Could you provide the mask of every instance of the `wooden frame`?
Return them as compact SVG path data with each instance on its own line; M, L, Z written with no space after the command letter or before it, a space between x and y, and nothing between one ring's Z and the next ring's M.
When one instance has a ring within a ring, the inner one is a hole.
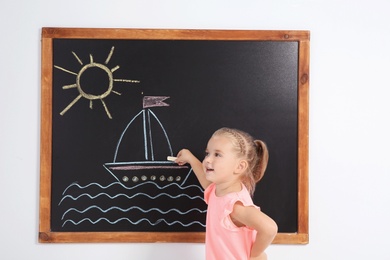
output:
M41 139L40 202L39 241L43 243L52 242L175 242L204 242L204 232L185 233L145 232L52 232L50 227L51 211L50 201L51 197L52 157L52 85L53 67L52 40L56 38L83 39L131 39L154 40L174 39L181 40L232 40L236 41L251 40L280 41L295 41L299 43L298 92L298 142L299 146L298 153L298 231L294 233L278 233L273 244L307 244L309 240L308 235L308 141L309 95L309 31L266 31L244 30L237 31L229 30L183 30L127 29L92 29L70 28L42 28L42 65L41 78L42 89L41 95L42 99L41 108Z

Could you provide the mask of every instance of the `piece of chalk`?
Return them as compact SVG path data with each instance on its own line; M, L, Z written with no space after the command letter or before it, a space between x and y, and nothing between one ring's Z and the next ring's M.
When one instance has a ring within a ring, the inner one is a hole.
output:
M177 158L178 157L168 156L167 155L167 160L170 161L175 161Z

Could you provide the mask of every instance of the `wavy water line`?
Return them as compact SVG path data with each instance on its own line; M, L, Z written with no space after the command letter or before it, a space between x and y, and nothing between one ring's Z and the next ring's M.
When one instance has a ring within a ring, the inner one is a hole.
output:
M83 189L87 188L91 186L97 186L103 189L107 189L114 185L119 185L126 189L127 190L131 190L139 187L146 184L152 184L156 186L156 187L160 189L164 189L168 187L173 185L176 186L182 190L185 190L189 188L196 188L203 192L202 188L199 186L194 184L183 187L183 186L176 183L171 183L164 186L160 186L155 182L151 181L147 181L139 184L134 185L133 187L129 187L120 182L117 181L110 184L106 186L104 186L96 182L90 183L84 186L81 185L76 182L74 182L67 187L65 189L62 194L63 195L65 194L67 190L73 186L77 186L78 188ZM190 175L192 171L192 168L182 183L183 184L186 182Z
M84 186L81 186L78 182L74 182L69 185L69 186L65 188L62 194L63 195L65 194L67 190L73 186L77 186L78 188L83 189L87 188L91 186L97 186L101 188L102 189L106 189L114 185L121 184L120 182L114 182L106 186L104 186L98 183L94 182L88 184Z
M168 214L171 212L175 212L181 215L185 215L191 213L189 212L197 211L200 213L206 213L207 210L201 210L197 208L194 208L183 212L175 208L164 211L158 208L153 208L146 210L141 208L137 206L130 207L126 209L121 208L116 206L111 207L107 209L103 209L96 205L93 205L83 210L79 210L75 208L71 208L69 209L63 214L61 219L64 219L65 215L71 211L75 211L82 214L88 211L93 209L97 209L101 211L102 213L106 213L112 210L118 210L124 212L128 212L132 210L137 209L142 212L144 213L148 213L152 211L157 211L161 213L162 214Z
M80 189L85 189L91 186L97 186L101 188L102 189L107 189L114 185L119 185L123 187L123 188L127 190L131 190L147 184L152 184L158 188L161 189L165 189L170 186L177 186L179 189L184 190L191 188L195 188L201 190L199 191L203 192L202 188L199 186L194 184L183 187L176 183L170 183L164 186L160 186L155 182L151 181L147 181L142 183L134 185L133 187L128 187L125 185L119 182L114 182L109 185L105 186L102 185L98 183L91 183L84 186L81 185L76 182L75 182L71 184L66 188L62 194L63 195L65 194L67 190L73 186L77 186Z
M124 220L127 221L133 225L138 225L140 222L145 221L149 223L150 225L155 226L163 222L168 225L171 226L175 224L179 224L183 226L184 227L186 227L197 224L203 226L201 227L205 227L206 226L202 223L198 221L193 221L189 223L185 224L179 221L169 222L168 222L164 219L160 219L155 222L151 222L149 219L143 218L135 222L134 222L129 219L124 217L111 222L109 219L105 218L100 218L95 221L93 221L89 218L85 218L81 220L78 222L76 222L70 219L67 220L63 222L62 228L68 222L70 222L75 225L78 225L85 221L89 221L90 223L94 225L99 222L104 220L105 221L112 225Z
M100 193L96 195L93 196L87 193L84 193L76 197L74 197L71 195L67 195L62 198L58 205L59 206L65 199L69 198L75 201L82 197L86 196L90 198L90 199L94 199L101 196L105 196L111 199L114 199L118 197L123 196L129 199L132 199L137 196L142 195L143 195L151 199L155 199L161 196L167 196L173 199L176 199L182 197L186 197L193 200L197 199L201 199L203 202L203 197L197 196L192 197L187 194L180 194L176 196L171 196L170 194L166 193L161 193L153 197L145 193L139 193L132 195L134 196L129 196L125 194L121 193L112 196L106 193Z

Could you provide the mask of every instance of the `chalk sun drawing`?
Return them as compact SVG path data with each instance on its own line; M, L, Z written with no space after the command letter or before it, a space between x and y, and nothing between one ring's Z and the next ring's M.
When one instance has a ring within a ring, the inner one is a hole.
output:
M54 67L65 72L76 76L76 82L69 85L65 85L62 87L64 90L76 88L79 93L77 97L66 106L60 113L60 115L63 115L74 105L82 98L89 100L90 105L88 106L92 109L94 100L100 100L103 106L108 117L112 119L111 114L104 100L108 96L112 93L118 95L122 94L114 90L114 82L139 83L141 82L139 80L127 79L120 79L114 78L113 73L121 67L117 65L111 69L107 66L114 52L115 47L113 46L110 51L104 63L105 64L95 62L92 54L90 54L90 60L88 64L84 64L82 60L78 56L75 52L71 51L73 55L82 67L77 73L70 70L54 64ZM81 83L81 79L85 76L85 72L94 69L98 69L103 71L106 75L108 79L108 85L105 90L103 85L101 93L91 93L91 90L85 90L91 88L91 86L86 86Z

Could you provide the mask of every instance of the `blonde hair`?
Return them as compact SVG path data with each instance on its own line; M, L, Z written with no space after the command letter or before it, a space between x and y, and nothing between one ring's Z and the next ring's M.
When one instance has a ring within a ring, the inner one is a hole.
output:
M232 142L233 147L239 157L242 158L248 162L248 167L242 178L242 182L246 187L251 195L253 196L256 184L256 183L260 181L264 175L268 163L269 155L268 150L266 145L263 141L259 140L255 140L252 136L245 132L237 129L228 128L224 127L214 132L213 136L223 136L229 138Z

